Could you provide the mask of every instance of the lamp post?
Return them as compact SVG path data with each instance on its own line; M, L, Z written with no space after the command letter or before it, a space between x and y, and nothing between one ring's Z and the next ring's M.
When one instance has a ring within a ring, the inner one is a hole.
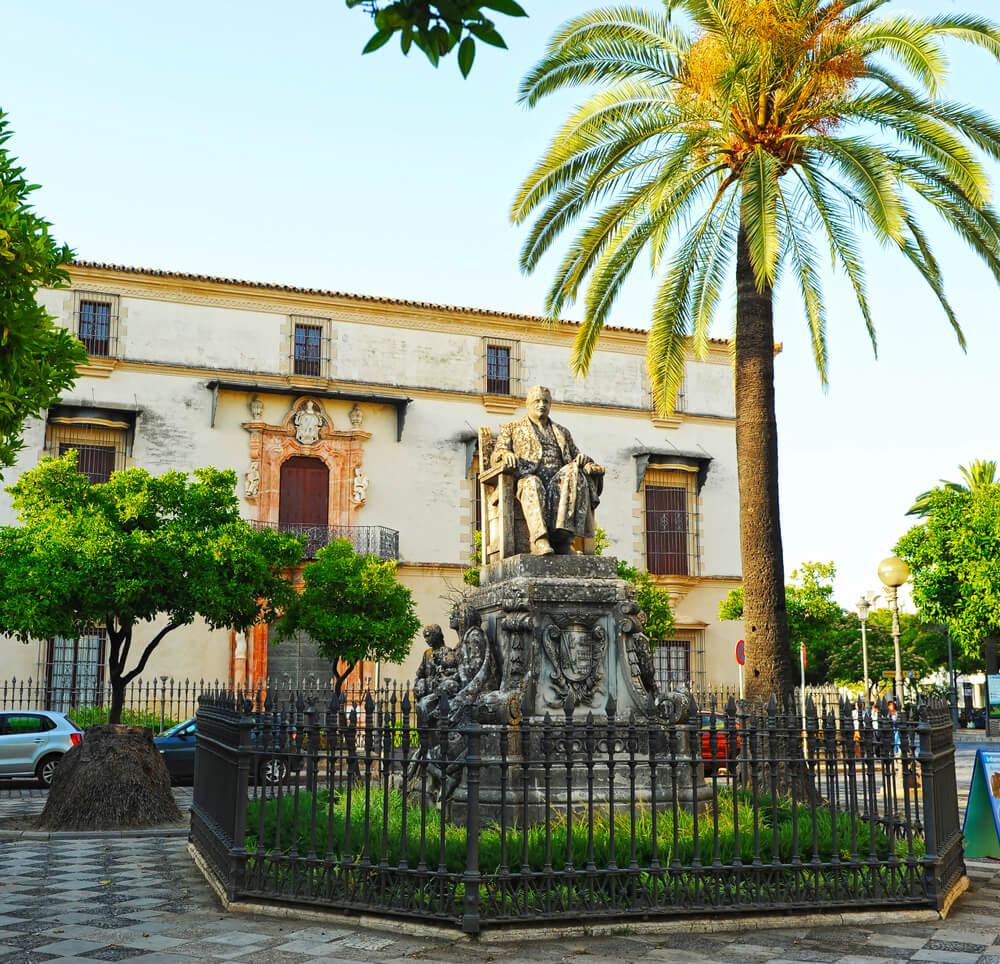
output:
M892 634L894 646L897 710L901 710L903 706L903 685L900 646L900 628L897 597L898 589L909 578L910 570L904 561L896 557L888 557L881 562L878 568L878 575L886 589L886 594L892 614Z
M871 685L869 677L866 626L869 612L877 595L869 592L861 596L856 605L861 625L864 690L864 696L866 707L870 700Z

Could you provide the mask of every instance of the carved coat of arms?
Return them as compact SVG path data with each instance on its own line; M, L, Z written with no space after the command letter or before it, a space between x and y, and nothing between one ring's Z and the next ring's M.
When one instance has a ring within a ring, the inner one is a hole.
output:
M595 613L568 613L551 615L551 622L542 632L542 643L551 668L551 684L554 698L546 696L546 702L552 706L562 705L570 695L576 705L589 703L599 682L602 678L607 644L607 634L599 623L600 615Z

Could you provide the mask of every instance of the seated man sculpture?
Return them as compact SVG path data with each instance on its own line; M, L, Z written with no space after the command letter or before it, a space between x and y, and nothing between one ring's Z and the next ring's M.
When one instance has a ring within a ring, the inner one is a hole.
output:
M492 463L513 473L517 481L516 495L522 509L529 533L531 554L541 555L593 552L594 510L599 503L605 469L577 449L568 430L550 420L551 392L543 386L535 386L529 390L526 400L528 414L521 419L504 425L499 432L492 454ZM578 536L583 542L583 550L574 549L573 542Z

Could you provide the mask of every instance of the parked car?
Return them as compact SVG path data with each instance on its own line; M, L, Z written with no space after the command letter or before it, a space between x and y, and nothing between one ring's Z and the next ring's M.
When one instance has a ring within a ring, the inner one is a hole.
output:
M740 745L739 734L736 734L734 746L730 747L730 735L726 727L726 719L716 715L714 733L712 728L711 713L701 713L701 740L705 774L709 775L717 769L727 768L738 760Z
M153 739L162 755L173 783L193 780L197 737L197 718L190 718ZM295 729L285 730L276 729L275 733L283 733L287 745L270 747L270 753L257 749L258 733L256 729L251 733L255 751L252 760L251 779L262 785L275 786L288 780L289 766L294 773L301 769L302 759L295 755Z
M36 778L46 787L51 786L56 769L63 755L82 741L82 731L62 713L38 710L34 711L0 711L0 778Z
M173 783L193 780L196 746L196 720L191 718L169 729L159 736L153 739L163 758Z

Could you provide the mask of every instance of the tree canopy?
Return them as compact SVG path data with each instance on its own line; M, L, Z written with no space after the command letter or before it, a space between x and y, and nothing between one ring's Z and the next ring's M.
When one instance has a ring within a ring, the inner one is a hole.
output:
M820 380L827 382L827 314L821 279L831 261L849 283L874 349L876 340L860 240L864 230L901 255L927 284L964 347L964 340L924 224L928 212L949 225L1000 281L1000 217L989 201L989 180L983 159L1000 160L1000 124L980 110L941 95L947 72L946 41L958 39L1000 60L1000 28L984 18L951 12L928 18L884 12L889 0L667 0L661 10L623 4L580 15L557 29L543 58L522 80L521 101L529 107L566 88L598 88L566 121L523 183L511 208L515 223L532 222L521 252L521 269L532 272L564 231L574 234L552 278L544 308L555 318L580 297L585 308L570 363L583 376L620 291L640 258L648 258L657 281L647 344L647 370L658 408L672 409L690 351L701 360L726 286L736 281L735 344L736 424L749 688L754 695L784 695L794 683L784 608L773 373L775 285L783 277L798 295Z
M50 317L35 299L40 287L63 287L69 278L61 266L73 258L69 247L58 245L49 232L50 224L35 213L28 202L37 185L30 184L6 146L11 136L6 115L0 110L0 470L13 465L22 446L20 437L25 419L56 403L61 393L75 382L78 365L88 361L83 345Z
M924 500L923 521L910 529L896 545L895 552L910 565L913 581L912 597L925 620L948 624L954 638L970 657L980 657L982 640L1000 632L1000 484L993 483L972 489L943 487L931 491Z
M790 646L797 660L800 643L806 643L806 679L809 684L829 683L855 684L863 679L863 664L860 619L856 613L844 609L833 599L833 585L836 569L834 562L805 562L791 573L791 582L785 586L785 599L788 613ZM901 653L904 672L913 670L916 680L924 678L947 663L947 638L943 627L930 625L912 614L900 614L901 630ZM891 615L888 609L873 609L868 616L867 629L869 678L877 683L885 679L884 672L894 670L894 653L891 632ZM743 619L743 590L739 588L731 591L719 606L720 620Z
M997 483L997 465L996 461L973 460L968 467L959 465L959 471L966 482L959 483L942 479L940 481L942 487L956 491L973 491L993 485ZM921 493L906 514L922 517L926 515L930 505L931 497L935 490L933 489Z
M337 539L319 551L314 562L305 566L302 591L290 600L274 628L274 639L279 642L302 632L314 641L320 653L331 662L339 689L355 665L365 659L401 663L409 652L413 638L420 628L410 591L395 580L395 561L356 554L348 539Z
M458 50L458 64L463 76L468 76L474 60L476 40L505 49L506 44L486 11L495 11L506 16L525 17L527 12L514 0L345 0L347 8L361 8L372 15L376 30L362 52L367 54L381 48L398 32L402 53L407 55L412 45L422 51L434 66L456 46Z
M44 459L9 488L21 526L0 528L0 631L21 640L82 636L102 627L107 633L109 682L113 691L109 722L119 722L125 686L143 671L151 654L170 632L201 617L211 628L246 630L259 621L272 619L294 592L282 573L300 561L300 540L271 530L257 530L238 515L235 472L207 468L195 470L193 478L176 470L156 477L140 467L114 473L106 484L93 484L77 470L77 452L71 451L60 459Z

